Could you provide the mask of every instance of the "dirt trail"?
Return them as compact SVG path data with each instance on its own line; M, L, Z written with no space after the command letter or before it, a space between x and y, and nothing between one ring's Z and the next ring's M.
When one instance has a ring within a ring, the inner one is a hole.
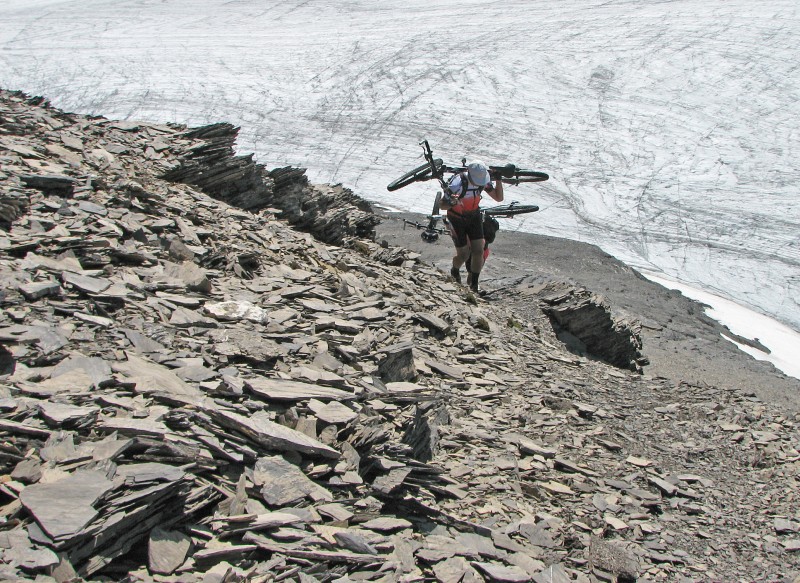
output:
M616 311L639 319L642 323L643 351L651 364L645 368L645 374L674 381L741 389L779 406L800 412L800 380L785 375L766 362L755 360L719 335L723 331L730 336L730 331L705 315L702 304L644 278L637 272L595 246L569 240L526 233L502 231L502 224L482 277L482 285L489 290L509 289L522 280L567 280L607 297ZM415 227L404 225L403 219L424 222L422 215L383 212L384 221L377 227L378 239L419 252L422 259L448 272L452 253L450 241L444 235L434 244L424 243ZM517 304L513 292L490 295L512 305L523 313L528 313L527 299Z

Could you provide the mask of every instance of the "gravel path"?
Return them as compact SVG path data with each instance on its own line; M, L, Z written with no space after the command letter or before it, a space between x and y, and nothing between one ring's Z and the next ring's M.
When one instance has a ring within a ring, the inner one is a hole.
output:
M481 283L487 290L498 290L489 295L488 301L518 302L512 288L522 280L567 280L607 297L615 311L637 318L642 322L643 352L650 362L645 368L646 375L699 385L703 384L741 390L778 405L800 412L800 380L785 375L768 363L754 359L720 336L721 332L732 335L728 330L704 314L702 304L644 278L637 272L595 246L559 238L501 230L492 246L492 253L485 267ZM452 251L450 240L443 236L436 244L424 243L414 227L404 225L403 219L424 222L424 216L404 213L389 213L378 210L384 220L377 228L377 240L419 252L424 260L445 271L449 270ZM514 306L522 312L531 308L521 301Z

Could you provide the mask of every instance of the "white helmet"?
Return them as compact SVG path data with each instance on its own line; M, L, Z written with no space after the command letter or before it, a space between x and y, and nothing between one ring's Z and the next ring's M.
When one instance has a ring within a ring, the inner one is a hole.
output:
M469 178L475 185L483 187L490 183L490 178L488 169L485 163L481 161L474 161L468 165L468 172Z

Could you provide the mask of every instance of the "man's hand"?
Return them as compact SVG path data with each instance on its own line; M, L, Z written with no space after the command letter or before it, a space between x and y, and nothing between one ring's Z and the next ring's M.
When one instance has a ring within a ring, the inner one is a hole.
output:
M490 178L494 180L502 178L513 178L515 174L516 170L516 166L513 164L506 164L505 166L499 167L495 166L489 168Z

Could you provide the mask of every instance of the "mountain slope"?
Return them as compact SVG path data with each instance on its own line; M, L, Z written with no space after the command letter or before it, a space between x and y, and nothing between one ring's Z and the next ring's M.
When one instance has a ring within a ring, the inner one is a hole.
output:
M3 433L3 578L128 577L132 580L337 580L546 581L631 579L789 580L798 573L797 465L800 459L797 418L732 388L681 384L639 375L569 354L556 339L545 315L534 309L524 318L513 307L474 299L413 253L349 235L333 246L290 227L271 206L252 212L234 208L192 186L163 179L210 143L188 128L65 114L23 94L3 92L0 107L0 192L7 231L0 236L2 376L0 380L0 429ZM302 192L329 194L332 187L300 184ZM263 171L264 193L275 189L269 172Z

